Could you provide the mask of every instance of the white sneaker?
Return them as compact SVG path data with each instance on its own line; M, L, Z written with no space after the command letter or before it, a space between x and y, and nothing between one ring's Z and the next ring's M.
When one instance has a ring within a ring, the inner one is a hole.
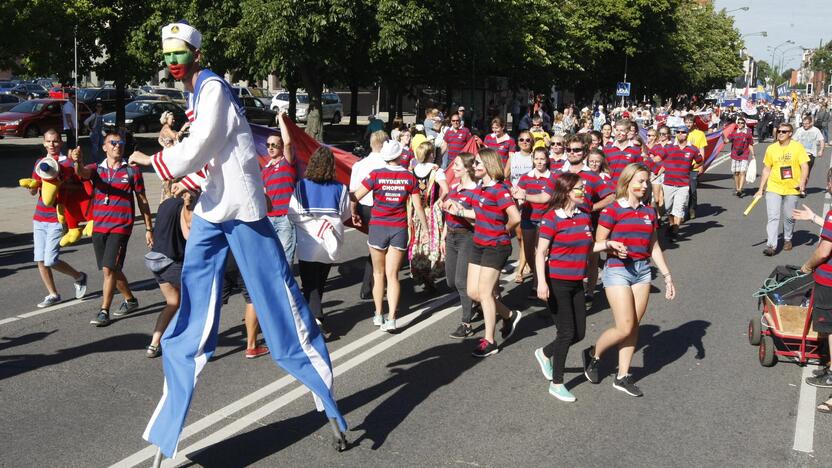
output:
M396 323L396 319L387 319L381 327L381 331L391 332L395 331L397 328Z
M37 304L37 308L43 308L53 306L61 301L61 295L46 295L43 301Z
M82 278L74 282L75 294L75 299L81 299L85 296L87 289L87 274L82 272Z
M384 323L384 320L382 315L374 315L373 320L373 325L381 327Z

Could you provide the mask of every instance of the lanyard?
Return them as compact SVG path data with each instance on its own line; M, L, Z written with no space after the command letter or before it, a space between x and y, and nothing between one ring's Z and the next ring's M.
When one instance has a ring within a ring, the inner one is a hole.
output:
M112 173L109 166L105 160L105 166L107 170L107 176L106 191L104 201L104 205L109 205L110 197L109 197L111 186L112 188L112 183L118 173L119 169L120 168L116 168Z

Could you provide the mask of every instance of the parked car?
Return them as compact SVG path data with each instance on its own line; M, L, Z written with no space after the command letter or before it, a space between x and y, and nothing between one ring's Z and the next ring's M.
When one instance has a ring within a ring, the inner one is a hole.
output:
M11 93L25 99L32 99L49 98L49 92L44 88L38 84L26 83L21 83L11 90Z
M276 126L276 117L277 113L267 108L265 104L257 98L253 96L245 96L240 98L243 105L245 107L247 120L251 123L256 124L269 126L273 127Z
M104 112L116 112L116 94L117 92L115 88L79 88L77 95L78 101L84 103L91 108L99 103L103 104ZM124 103L126 104L133 101L133 95L125 90Z
M340 98L336 93L328 92L324 92L321 97L322 113L322 119L324 122L328 121L334 124L340 123L343 113L342 104ZM309 103L309 97L307 93L303 92L299 92L296 96L297 101L296 116L297 120L306 123ZM289 103L289 92L282 91L277 93L271 101L270 109L277 111L288 111Z
M133 102L140 101L171 101L171 99L167 96L159 94L140 94L134 97Z
M6 112L18 104L23 100L17 96L10 94L0 94L0 113Z
M162 113L166 111L172 112L174 116L174 126L179 129L187 120L184 110L179 106L169 101L146 101L140 100L129 103L125 108L125 124L130 132L137 133L158 132L162 126L160 120ZM111 112L103 116L103 123L106 130L112 130L116 129L116 112Z
M158 95L165 96L174 102L184 107L187 101L187 97L185 93L180 90L175 88L155 87L150 87L149 92L145 89L142 90L147 94Z
M48 89L48 97L52 99L66 99L68 96L68 91L72 88L59 86L54 86Z
M66 100L46 99L34 99L21 102L7 112L0 114L0 134L9 136L30 137L40 136L45 130L53 128L59 131L63 129L63 120L61 109ZM92 113L85 104L78 102L78 115L79 129L83 128L82 122Z
M16 85L14 82L10 81L0 81L0 94L7 94L11 93L11 91Z

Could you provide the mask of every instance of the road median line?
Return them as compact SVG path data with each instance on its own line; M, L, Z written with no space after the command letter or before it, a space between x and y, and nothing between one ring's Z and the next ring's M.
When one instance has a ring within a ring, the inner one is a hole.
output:
M180 442L218 423L224 419L270 396L297 381L290 375L285 375L279 379L233 402L185 427L182 432ZM389 334L379 330L375 330L331 353L330 358L333 363L338 360ZM401 328L406 328L410 323L433 309L443 306L456 298L455 294L446 293L416 311L403 317L398 320ZM111 468L121 468L135 466L153 457L156 452L156 446L150 445L112 465ZM305 391L307 389L301 386L274 401L280 400L300 389ZM408 329L400 335L394 335L391 339L403 336L411 336ZM334 375L338 375L343 368L341 365L332 370ZM425 328L420 326L417 331ZM418 327L421 323L413 327ZM296 397L288 401L293 401Z

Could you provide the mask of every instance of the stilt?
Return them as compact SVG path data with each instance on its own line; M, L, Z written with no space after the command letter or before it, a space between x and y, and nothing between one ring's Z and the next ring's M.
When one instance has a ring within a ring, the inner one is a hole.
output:
M161 449L159 448L156 453L154 458L152 467L155 468L159 468L161 467L161 463L164 458L162 454Z
M337 422L333 417L329 419L330 426L333 432L334 437L333 441L333 445L336 451L339 452L345 451L347 448L347 441L344 433L341 432L339 426Z

